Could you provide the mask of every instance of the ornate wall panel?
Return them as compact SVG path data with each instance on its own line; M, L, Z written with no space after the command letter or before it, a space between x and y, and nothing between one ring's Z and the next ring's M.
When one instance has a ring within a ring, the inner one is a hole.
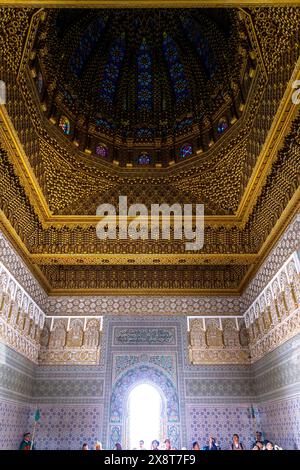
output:
M280 442L280 444L284 449L297 450L299 451L300 447L299 429L300 427L300 396L296 397L286 398L265 403L260 405L261 423L261 427L264 431L265 435L273 442Z
M98 316L80 317L65 317L61 318L46 316L33 300L0 261L0 338L1 342L8 345L29 359L36 363L53 364L57 363L64 364L98 364L100 355L100 334L102 326L102 317Z
M31 400L33 395L34 385L35 365L27 359L0 342L0 448L7 450L17 450L20 443L24 432L31 431L32 427L28 425L33 412L33 406Z
M146 328L144 329L140 327L130 328L120 328L116 327L114 330L113 345L122 345L126 346L133 345L149 345L153 346L166 345L176 345L177 341L175 328L171 327L167 329L161 328Z
M246 326L249 338L249 344L251 360L255 361L285 342L292 337L298 334L300 330L300 312L299 308L300 302L300 263L295 251L285 262L281 268L246 312L244 316Z
M268 354L263 358L252 364L251 368L254 379L255 392L257 396L258 403L280 400L281 399L291 397L300 393L299 382L300 352L300 336L299 334L294 337Z
M44 450L80 450L83 442L88 443L90 449L93 449L95 442L100 440L102 423L103 409L103 405L88 405L84 404L78 405L72 405L64 404L63 406L51 404L51 405L41 405L41 418L37 432L36 443L37 449Z
M246 311L266 286L277 273L283 265L287 259L291 256L293 252L299 248L300 218L299 211L293 219L285 231L260 268L245 290L241 297L242 305L242 309Z
M164 317L136 318L112 317L104 319L103 338L103 352L98 366L40 366L35 369L34 389L29 389L26 380L20 378L21 389L14 385L17 394L24 389L24 406L40 406L41 418L37 434L37 447L41 449L78 449L86 439L91 446L95 440L102 440L105 447L111 448L111 439L123 439L122 426L119 422L111 423L110 419L114 416L122 420L121 406L131 386L151 379L159 387L171 387L180 404L180 444L190 447L191 439L198 438L202 444L212 432L220 441L222 448L228 448L232 432L238 431L247 447L251 441L254 428L250 412L251 403L258 409L263 431L267 437L273 437L284 446L291 448L295 438L288 434L287 424L293 410L297 410L296 402L286 397L295 395L299 380L299 364L295 340L291 340L269 355L267 359L258 360L252 367L240 365L190 365L188 359L187 332L186 318L177 317L170 319ZM114 343L114 328L130 329L141 328L141 338L148 328L151 332L157 328L176 330L180 341L172 345L160 345L158 354L157 345L141 343L128 345ZM16 353L7 349L11 364L19 362L24 374L33 375L31 364ZM265 400L279 400L283 392L288 405L282 404L277 422L273 410L276 405ZM11 419L22 420L22 410L16 405ZM13 393L11 384L17 382L10 377L5 398ZM2 445L12 449L16 444L9 437ZM175 421L169 431L175 443L177 438L174 425L178 427ZM32 413L21 424L31 429ZM297 419L296 414L292 419L293 429L297 430ZM281 434L276 430L282 424Z
M6 400L16 401L24 404L29 403L33 395L34 385L34 379L36 367L34 363L2 343L0 343L0 398Z
M125 371L140 364L146 364L152 367L157 366L169 375L172 379L176 379L176 355L172 355L148 354L142 353L137 355L135 354L122 355L118 355L114 357L114 365L113 369L114 373L113 378L114 380Z
M206 313L217 314L227 313L240 314L240 299L237 297L224 296L224 297L211 296L211 297L206 296L202 297L198 296L166 296L150 296L152 297L138 295L133 297L131 296L82 296L78 298L77 296L63 296L49 297L47 312L51 315L83 315L88 313L92 315L98 314L105 315L127 315L129 314L142 316L151 314L166 315L193 314Z
M75 364L79 365L90 364L99 364L100 353L102 321L102 317L97 316L81 317L53 317L47 316L44 328L41 335L41 346L39 354L39 364Z
M31 428L29 426L30 417L33 412L33 408L25 404L15 403L1 399L0 402L0 450L18 450L21 441L25 432L31 432Z
M8 345L22 354L37 364L40 345L40 337L42 329L44 325L45 318L44 314L33 300L29 297L24 289L15 279L0 261L0 341Z
M214 380L194 379L188 379L185 381L186 393L187 398L197 398L201 396L209 395L217 396L221 401L223 396L240 397L244 395L248 398L249 396L249 390L251 390L251 380L247 380L243 379L239 380L235 380L232 384L225 379L218 378Z
M0 230L0 245L1 261L6 268L12 275L28 293L41 309L44 309L47 302L48 296L38 282L26 265L20 256L18 255L2 232Z
M280 442L282 447L288 449L300 449L299 429L300 424L300 336L299 334L288 341L252 365L252 372L254 380L258 411L261 427L266 435L271 441Z
M76 380L76 372L73 370L73 374L57 375L51 373L48 378L43 376L43 374L39 375L34 390L34 396L38 399L39 403L47 403L49 401L54 404L65 403L80 403L84 404L84 398L88 401L103 396L104 386L103 378L92 377L90 376L86 377L81 373Z
M189 357L192 364L223 364L246 363L250 363L250 355L248 345L248 335L245 326L244 321L242 317L201 317L188 317L189 341Z
M106 348L105 355L107 388L105 394L104 400L110 404L107 411L104 432L106 432L108 445L113 446L114 442L121 441L125 444L127 439L126 420L127 401L130 390L139 383L148 383L154 385L160 392L166 404L165 413L163 420L164 424L164 434L168 434L176 447L181 447L185 436L184 417L180 408L180 403L182 399L183 385L179 372L182 368L183 355L182 342L177 340L182 337L182 322L177 318L172 320L161 316L159 321L153 317L149 320L139 321L136 316L126 320L121 317L104 319L104 331L107 326L106 336L102 346Z
M253 441L253 437L256 430L253 429L250 416L250 408L243 403L236 405L224 405L220 404L208 405L188 405L186 409L187 415L189 442L198 441L201 446L206 444L210 436L215 437L216 441L220 446L222 450L228 450L232 442L232 435L237 430L241 441L244 445L246 449L250 448Z

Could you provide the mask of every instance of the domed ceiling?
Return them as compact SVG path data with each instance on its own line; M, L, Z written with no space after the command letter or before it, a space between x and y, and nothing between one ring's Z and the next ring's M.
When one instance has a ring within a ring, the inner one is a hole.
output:
M251 58L247 54L247 37L235 10L217 10L194 9L185 10L54 10L48 15L39 37L35 67L38 71L36 81L41 98L47 108L50 120L61 128L62 132L82 150L127 167L138 165L164 166L193 156L207 148L223 134L240 116L240 109L246 99L247 86L244 82L244 74Z
M300 77L299 52L300 9L259 8L235 9L120 10L0 8L0 71L7 88L6 106L0 106L0 207L3 220L0 224L47 292L54 294L174 294L237 295L241 293L276 242L298 208L299 194L299 107L293 105L293 82ZM117 209L120 195L127 195L128 204L188 204L203 203L205 207L205 243L203 249L193 252L185 251L186 238L175 239L172 232L170 239L100 240L97 236L97 206L111 202Z

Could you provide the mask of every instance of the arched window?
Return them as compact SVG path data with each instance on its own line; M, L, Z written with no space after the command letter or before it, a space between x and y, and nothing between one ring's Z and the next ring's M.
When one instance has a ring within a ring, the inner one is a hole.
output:
M129 447L130 449L139 448L139 441L144 440L146 450L152 447L150 447L152 440L156 439L160 440L161 435L162 405L162 399L158 391L154 386L147 384L140 384L133 389L129 395L128 400L128 415Z
M70 123L69 119L65 116L61 116L59 123L59 126L62 130L64 134L69 135L70 133Z
M218 125L217 130L219 134L223 133L228 127L228 123L226 118L224 117L222 117L219 121Z
M147 152L143 152L138 158L138 163L141 165L147 165L151 163L151 157Z
M102 157L108 157L108 150L107 146L103 144L100 144L96 146L96 154Z
M137 93L138 109L143 109L150 110L152 105L152 59L151 54L145 40L143 40L142 44L141 44L137 58L138 78L138 86Z
M178 51L175 43L171 37L164 33L163 48L165 58L168 65L169 73L171 81L173 86L176 102L181 101L187 97L189 93L183 65L180 59Z
M193 150L192 145L188 143L181 146L180 151L180 157L183 158L191 156L193 154Z

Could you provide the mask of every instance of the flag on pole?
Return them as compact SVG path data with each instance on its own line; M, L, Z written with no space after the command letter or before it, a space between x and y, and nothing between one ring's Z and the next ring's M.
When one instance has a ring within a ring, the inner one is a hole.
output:
M35 416L34 418L35 422L39 421L40 419L40 410L38 409L37 408L35 412Z
M34 423L32 437L31 443L30 450L33 450L34 448L34 444L36 429L36 425L37 423L40 419L40 410L37 408L35 412L34 419Z

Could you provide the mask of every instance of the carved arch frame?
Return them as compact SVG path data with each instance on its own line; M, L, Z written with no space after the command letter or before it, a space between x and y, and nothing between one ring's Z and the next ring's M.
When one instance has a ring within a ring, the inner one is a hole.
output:
M131 391L138 385L145 383L155 387L162 399L162 410L161 415L162 421L161 436L170 438L173 445L177 448L181 448L181 434L180 417L179 396L177 387L172 379L163 371L158 367L143 363L129 369L117 379L112 388L110 400L109 417L109 429L108 444L112 449L116 442L120 442L126 447L128 443L128 431L127 414L128 398ZM153 439L158 438L154 436Z

